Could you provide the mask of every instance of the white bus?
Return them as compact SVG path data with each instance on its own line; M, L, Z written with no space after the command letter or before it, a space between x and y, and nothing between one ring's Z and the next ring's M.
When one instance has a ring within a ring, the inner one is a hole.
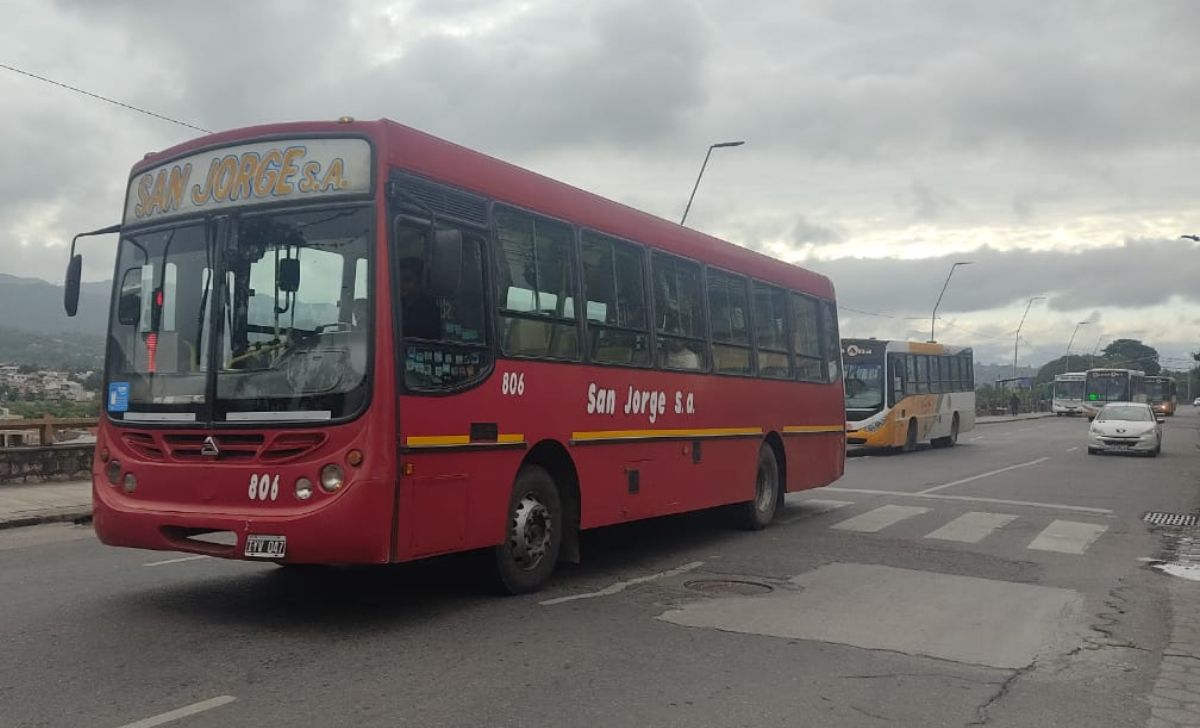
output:
M929 343L867 339L842 339L848 444L914 450L918 443L929 442L935 447L953 447L960 433L973 429L975 421L975 399L972 349Z
M1086 371L1083 412L1091 421L1107 402L1146 402L1144 371L1137 370L1108 368L1099 368Z
M1086 372L1070 372L1054 376L1052 403L1051 407L1056 416L1069 416L1078 415L1083 412Z

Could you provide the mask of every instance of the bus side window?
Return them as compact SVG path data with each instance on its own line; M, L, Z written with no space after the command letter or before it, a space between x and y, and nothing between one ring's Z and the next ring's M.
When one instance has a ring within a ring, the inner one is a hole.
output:
M585 230L582 239L582 263L584 278L585 315L587 319L591 360L597 363L642 366L650 364L650 349L644 290L644 256L639 247Z
M516 210L497 207L495 215L498 274L498 304L501 310L501 342L504 353L515 356L579 359L574 290L573 231L569 225Z
M707 349L705 341L704 303L701 292L701 270L699 264L673 256L656 252L653 257L653 270L655 313L658 336L657 365L663 368L689 370L708 370Z
M711 331L714 359L714 370L722 373L753 374L753 363L749 327L749 308L746 278L709 268L706 273Z
M822 301L822 326L823 342L825 351L827 380L831 383L837 382L842 376L841 352L836 305L830 301Z

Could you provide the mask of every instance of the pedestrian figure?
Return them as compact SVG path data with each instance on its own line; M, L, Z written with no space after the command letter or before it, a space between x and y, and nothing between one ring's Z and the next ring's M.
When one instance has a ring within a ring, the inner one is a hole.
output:
M1013 393L1010 398L1009 402L1010 414L1014 416L1018 414L1020 405L1020 401L1016 393Z

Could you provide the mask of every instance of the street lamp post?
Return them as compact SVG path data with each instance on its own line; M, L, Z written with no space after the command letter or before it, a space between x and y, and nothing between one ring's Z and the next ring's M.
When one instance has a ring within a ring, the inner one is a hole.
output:
M713 149L720 148L736 147L744 144L744 141L729 141L710 145L707 151L702 166L698 175L684 212L680 222L681 226L685 222L700 182L710 157Z
M1082 321L1077 323L1070 338L1066 352L1064 367L1064 373L1070 371L1070 366L1069 359L1071 348L1073 344L1073 341L1080 327L1090 323L1090 321Z
M964 266L972 264L971 260L953 263L948 274L940 293L934 306L931 316L931 328L930 343L936 343L935 333L936 313L942 299L952 276L957 267Z
M1103 335L1103 334L1098 337L1095 345L1091 353L1090 365L1089 368L1094 368L1094 362L1096 354L1099 348L1101 343L1105 338L1109 338L1108 335Z
M1045 300L1044 296L1034 296L1028 300L1026 308L1016 331L1014 343L1013 376L1014 382L1016 378L1017 365L1019 345L1019 335L1029 311L1033 303L1038 300Z
M1200 236L1192 234L1187 234L1181 235L1181 239L1188 239L1196 242L1200 242Z

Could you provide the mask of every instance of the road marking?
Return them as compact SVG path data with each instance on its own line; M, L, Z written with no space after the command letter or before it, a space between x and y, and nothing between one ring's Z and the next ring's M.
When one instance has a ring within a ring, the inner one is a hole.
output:
M968 439L971 441L975 441L979 440L984 439L984 435L979 435L981 436L975 436Z
M142 566L151 567L171 564L211 558L206 555L193 555L184 557L170 559L147 563Z
M1032 541L1027 548L1033 550L1038 550L1072 554L1082 554L1101 534L1107 530L1107 526L1097 524L1059 520L1055 520Z
M631 586L662 578L672 577L698 568L705 563L697 560L673 569L617 582L598 591L572 595L550 599L539 602L540 605L547 606L578 600L614 595L626 589Z
M1013 465L946 483L919 491L919 494L930 494L950 487L959 485L974 481L1017 469L1032 466L1047 461L1050 457L1043 457L1030 461Z
M846 520L833 525L834 529L871 533L877 532L902 520L929 512L928 508L909 506L886 505L852 517Z
M1079 450L1079 446L1075 446L1075 447L1068 448L1064 451L1068 453L1073 452Z
M854 503L850 501L815 499L805 499L796 504L797 509L802 509L802 512L788 518L778 520L777 523L785 525L807 518L823 514L850 505Z
M216 697L141 720L121 726L119 728L151 728L222 706L235 701L235 697L228 695Z
M1016 515L984 512L968 512L951 521L928 535L924 538L953 541L967 543L977 543L997 529L1016 519Z
M1102 515L1112 515L1111 509L1037 502L970 496L961 496L903 492L881 490L832 487L827 486L821 489L827 492L888 496L911 497L936 500L944 500L1042 508L1058 510L1074 511Z

